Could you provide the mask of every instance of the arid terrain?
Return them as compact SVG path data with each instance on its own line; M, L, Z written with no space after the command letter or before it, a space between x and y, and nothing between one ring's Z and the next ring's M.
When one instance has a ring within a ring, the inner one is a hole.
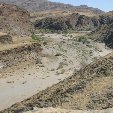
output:
M41 109L35 109L35 110L31 112L32 111L24 112L27 113L112 113L113 109L101 110L71 110L56 108L41 108L43 109L39 108Z
M75 69L78 70L83 66L87 65L89 63L94 60L106 55L112 51L109 49L105 49L104 44L94 43L89 44L89 46L94 45L91 47L89 47L84 44L81 43L83 42L73 42L73 41L77 34L73 34L73 35L72 39L70 35L64 36L63 36L59 34L46 34L45 36L44 34L44 39L47 43L47 45L43 45L42 48L43 49L38 55L33 62L21 59L21 62L17 63L19 64L13 65L11 61L11 67L6 68L1 70L0 80L2 84L1 83L0 89L2 93L0 93L0 100L1 104L0 105L1 109L7 107L8 107L16 102L21 101L26 98L31 96L44 89L52 85L57 83L62 80L72 75ZM4 104L1 103L4 101ZM1 65L2 69L3 65ZM24 43L25 44L29 42ZM22 60L24 61L23 63Z
M113 47L113 11L106 13L96 8L85 6L87 5L74 6L67 4L51 2L46 0L17 0L0 0L0 113L113 113Z

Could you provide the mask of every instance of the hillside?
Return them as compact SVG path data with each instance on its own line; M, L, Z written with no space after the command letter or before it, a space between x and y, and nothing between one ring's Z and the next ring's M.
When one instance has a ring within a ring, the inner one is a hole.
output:
M109 25L110 26L106 25L99 27L99 29L93 32L92 33L92 39L98 41L99 42L103 42L106 44L104 45L110 48L113 48L113 24ZM89 36L91 37L91 33Z
M91 32L92 33L88 35L90 36L87 36L94 40L100 42L104 42L106 46L111 47L109 48L113 48L113 12L112 11L107 13L103 15L101 15L99 16L100 24L97 29Z
M57 17L49 17L42 19L36 21L35 24L35 28L48 29L55 31L62 30L60 31L70 30L68 29L73 30L81 30L79 31L83 30L85 31L85 30L89 31L87 30L91 30L98 26L99 26L99 21L98 19L94 17L90 17L83 15L81 15L77 13L74 13L69 15Z
M71 30L76 31L93 31L97 32L95 31L100 32L98 31L99 27L103 27L105 24L105 26L108 25L108 26L113 23L113 13L111 12L107 13L93 16L90 16L82 14L76 13L65 15L63 14L59 16L54 16L46 17L41 19L37 19L35 22L35 28L38 29L45 29L49 30L53 32L62 31L67 31Z
M9 3L14 4L22 8L24 8L29 11L32 12L40 11L55 10L68 10L68 11L70 10L80 12L88 12L98 14L104 13L104 12L96 8L89 7L85 5L78 6L74 6L67 4L52 2L51 2L47 0L23 0L25 1L21 0L9 0L11 1L7 0L0 0L0 2Z
M32 23L31 23L30 19L30 15L26 10L22 9L21 9L18 7L14 5L4 4L5 3L1 4L0 5L0 31L6 32L13 35L19 35L17 36L27 35L31 35L31 33L33 29Z

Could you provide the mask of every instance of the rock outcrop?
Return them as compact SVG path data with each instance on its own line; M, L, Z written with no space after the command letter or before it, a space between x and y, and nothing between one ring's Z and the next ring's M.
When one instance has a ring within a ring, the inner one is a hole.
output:
M84 15L81 15L77 13L74 13L68 16L58 17L50 17L39 20L38 19L35 23L35 28L49 29L52 30L63 30L61 31L70 29L73 30L84 30L82 31L87 30L91 30L98 26L100 25L98 24L100 24L98 19L95 17L88 17Z
M13 35L17 35L21 36L26 35L31 35L32 30L33 32L33 27L31 22L30 21L30 15L26 10L22 9L21 9L18 7L14 5L11 5L2 3L1 5L0 3L0 31L6 32Z
M84 31L95 31L96 29L96 33L99 29L99 28L107 25L108 26L112 24L113 22L113 13L108 13L97 16L89 17L90 16L81 15L77 13L74 13L67 16L66 14L66 16L54 17L49 17L38 20L35 23L35 28L48 29L56 31L59 30L63 30L61 31L68 30Z
M104 42L106 46L111 47L109 48L113 48L113 12L108 12L110 13L106 13L105 15L100 15L99 18L99 25L97 29L92 32L91 33L90 35L89 33L89 38L90 36L93 40L101 42Z
M92 33L91 35L93 39L100 42L104 42L106 44L104 45L110 48L113 48L113 24L109 25L100 26L99 29L93 32Z

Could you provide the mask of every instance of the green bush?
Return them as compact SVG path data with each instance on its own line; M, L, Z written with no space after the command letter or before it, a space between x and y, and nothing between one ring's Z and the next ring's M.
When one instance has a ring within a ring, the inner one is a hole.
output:
M78 38L78 42L82 42L84 44L88 44L89 42L87 38L82 36Z
M44 38L40 36L34 34L31 36L33 40L39 41L43 41Z

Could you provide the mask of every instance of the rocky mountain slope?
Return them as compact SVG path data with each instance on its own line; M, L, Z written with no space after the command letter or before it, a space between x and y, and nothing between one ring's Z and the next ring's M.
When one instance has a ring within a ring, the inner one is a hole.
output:
M30 15L26 10L22 9L21 9L18 7L14 5L12 5L1 3L0 6L0 31L6 32L13 35L21 35L19 36L24 35L30 35L33 29L32 23L30 21Z
M40 11L55 10L68 10L68 11L70 10L80 12L89 12L97 14L103 13L104 12L96 8L89 7L85 5L78 6L74 6L67 4L52 2L51 2L47 0L23 0L25 1L21 0L9 0L11 1L7 0L0 0L0 2L9 3L14 4L22 8L24 8L29 11L32 12L36 11Z
M100 24L98 28L92 32L91 33L90 35L89 33L89 37L94 40L97 41L106 43L105 44L105 45L111 48L113 48L113 12L109 12L105 14L100 16Z
M111 25L105 25L101 26L97 29L94 31L90 33L92 34L89 34L89 37L94 40L100 42L105 42L107 46L111 47L111 49L113 45L112 41L113 43L112 39L113 35L113 24L109 24Z
M99 26L99 22L97 18L90 17L83 15L81 15L77 13L74 13L69 15L58 17L49 17L39 20L38 19L35 23L35 28L48 29L53 30L57 30L55 31L60 30L62 31L70 29L73 30L89 30L93 29L97 26Z
M98 24L91 21L96 21L95 19L93 20L88 17L80 15L74 15L71 13L73 12L88 15L94 15L103 14L104 12L96 8L89 7L85 5L78 6L74 6L67 4L51 2L46 0L9 0L0 0L0 3L4 4L2 3L14 4L12 5L8 5L3 7L3 5L1 5L1 12L0 16L1 20L1 29L5 30L10 32L13 31L12 33L19 34L28 34L29 36L30 32L32 32L31 28L32 26L30 22L30 18L32 22L41 18L44 18L44 20L41 20L43 24L44 23L49 24L47 28L56 29L61 30L69 28L75 29L76 26L71 23L73 22L78 24L76 29L84 29L85 26L85 29L89 29L94 28L95 25L94 26L90 24L96 24ZM11 10L7 11L7 16L4 12L9 8ZM40 25L41 23L40 21L39 22L37 21L37 25L35 25L37 28L39 23ZM79 23L75 22L79 19ZM41 25L41 27L45 27L45 25ZM71 16L69 18L69 14L73 15ZM14 5L16 5L19 7L13 6ZM30 13L30 15L29 15L28 11L29 11ZM13 16L13 13L17 13L15 14ZM64 15L62 18L61 15ZM26 9L26 11L24 10L22 9ZM50 15L52 16L50 19ZM54 23L52 22L56 22L55 23L55 26ZM57 22L55 21L59 21L60 22ZM19 17L18 19L16 18ZM4 9L5 11L3 11ZM15 28L14 26L15 24ZM12 9L11 8L12 6ZM14 10L16 11L13 11ZM12 14L11 12L12 11ZM5 17L6 16L8 17ZM13 18L10 18L11 17ZM46 17L48 18L45 18ZM67 19L64 19L65 18ZM72 21L71 20L72 18ZM89 21L86 21L87 20ZM6 30L7 29L9 30Z
M113 23L113 13L108 13L102 14L98 16L88 17L90 16L81 15L77 13L74 13L69 15L57 17L49 17L42 19L36 21L35 26L37 28L41 28L53 30L63 30L61 31L70 29L72 30L89 31L87 30L94 31L94 29L104 25L111 25L109 24Z

